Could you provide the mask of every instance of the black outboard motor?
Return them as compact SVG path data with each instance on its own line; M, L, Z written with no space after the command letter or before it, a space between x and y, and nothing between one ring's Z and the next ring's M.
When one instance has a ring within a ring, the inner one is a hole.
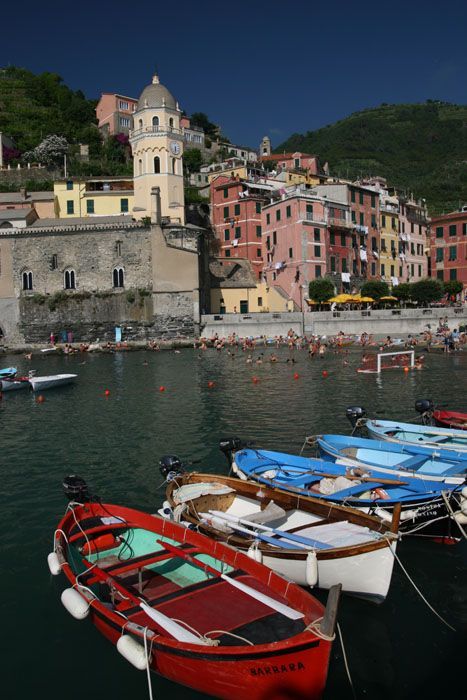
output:
M165 480L170 481L176 476L184 473L184 469L181 460L175 455L164 455L159 462L159 469L161 473Z
M243 448L246 444L239 438L235 436L234 437L221 439L219 443L219 448L226 458L231 467L233 460L233 454L237 451Z
M63 485L64 492L69 501L83 504L90 501L91 499L86 481L81 477L77 475L69 475L64 478Z
M366 415L366 411L363 407L357 406L349 406L346 410L346 416L350 423L354 432L360 426L356 424L362 419Z
M415 401L415 410L421 415L422 423L426 425L433 425L433 417L434 405L432 400L424 399Z

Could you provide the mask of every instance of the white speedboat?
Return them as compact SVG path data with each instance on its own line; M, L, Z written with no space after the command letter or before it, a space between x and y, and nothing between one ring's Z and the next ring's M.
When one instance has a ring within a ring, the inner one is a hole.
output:
M78 375L74 374L58 374L56 375L35 376L29 378L29 382L32 387L33 391L40 391L69 384L75 381Z

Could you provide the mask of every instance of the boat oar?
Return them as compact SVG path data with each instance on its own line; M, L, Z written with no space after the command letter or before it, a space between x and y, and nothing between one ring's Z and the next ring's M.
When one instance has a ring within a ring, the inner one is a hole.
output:
M317 540L286 532L280 529L276 529L235 516L219 511L208 511L214 516L225 520L235 526L240 523L250 528L258 529L265 532L269 532L288 540L299 543L303 547L310 547L322 549L332 548L332 546ZM270 538L275 545L279 543L271 538Z
M192 556L177 547L165 542L158 540L157 542L176 556L183 559L204 570L214 574L233 586L241 590L246 594L252 597L287 617L294 620L304 617L304 614L300 612L241 582L235 579L230 578L227 574L223 574L203 562L196 559Z
M279 541L273 538L251 529L249 529L237 523L230 521L217 511L209 511L213 516L213 520L217 517L222 520L231 525L233 529L250 537L260 539L265 542L280 547L282 543ZM308 548L304 544L298 545L287 543L286 547L290 549L300 550ZM212 527L216 527L215 522L211 522Z

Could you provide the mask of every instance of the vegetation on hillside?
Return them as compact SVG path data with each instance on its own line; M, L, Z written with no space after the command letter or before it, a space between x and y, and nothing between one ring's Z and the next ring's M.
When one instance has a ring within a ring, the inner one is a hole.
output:
M348 117L318 130L294 135L275 149L276 153L300 151L319 155L322 163L329 162L331 175L354 179L369 176L380 175L387 178L389 185L426 199L431 214L456 210L460 204L467 203L467 105L458 105L432 100L422 104L384 105L352 114Z

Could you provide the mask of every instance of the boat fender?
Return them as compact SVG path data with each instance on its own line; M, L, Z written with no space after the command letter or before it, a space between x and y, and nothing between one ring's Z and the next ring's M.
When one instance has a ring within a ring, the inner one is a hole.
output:
M467 500L467 486L464 486L461 491L461 494L462 498Z
M252 544L249 548L247 552L248 557L259 563L262 563L262 553L259 549L256 544Z
M306 563L305 576L306 582L308 586L313 587L317 585L318 581L318 565L316 553L314 551L310 551L307 556Z
M467 516L467 500L462 500L460 506L461 504L461 511L464 516Z
M132 637L130 635L124 634L117 640L117 649L120 654L137 669L143 671L147 669L147 659L144 647Z
M380 508L376 508L374 512L375 516L376 515L384 521L388 522L392 522L392 514L390 513L385 509Z
M48 566L51 574L55 576L61 573L61 566L56 552L52 552L48 554L47 560Z
M403 521L410 520L414 520L418 514L418 511L414 509L409 509L411 510L403 511L401 513L400 520Z
M62 603L67 611L76 619L79 620L85 619L89 613L89 604L75 588L67 588L62 592L61 599Z
M80 550L82 554L86 556L92 553L95 553L100 551L114 548L118 543L117 538L113 534L109 533L95 538L86 543L82 546Z
M455 521L461 525L466 525L467 523L467 515L461 512L454 513L454 517Z
M170 504L166 499L163 503L162 507L161 512L166 519L172 519L173 521L173 511Z

